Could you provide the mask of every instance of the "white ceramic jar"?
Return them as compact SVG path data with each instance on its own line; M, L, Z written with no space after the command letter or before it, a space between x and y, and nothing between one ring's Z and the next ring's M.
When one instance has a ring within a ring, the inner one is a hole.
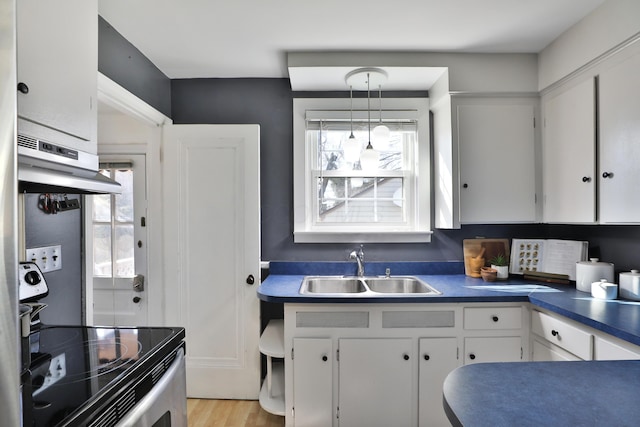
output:
M618 284L610 283L605 279L599 281L591 283L591 293L592 297L599 299L612 300L616 299L618 295Z
M611 282L614 282L614 266L612 263L600 262L598 258L590 258L590 261L581 261L576 263L576 286L577 290L590 293L591 291L591 284L594 282L598 282L604 280Z
M640 272L634 269L629 272L620 273L619 280L619 291L620 297L636 301L640 301Z

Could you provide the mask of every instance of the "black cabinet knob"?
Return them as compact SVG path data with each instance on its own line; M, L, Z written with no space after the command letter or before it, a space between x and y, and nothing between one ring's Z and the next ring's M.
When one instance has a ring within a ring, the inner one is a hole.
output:
M470 186L466 183L464 183L463 185L463 189L464 187L465 189L469 187Z
M41 282L41 278L39 274L35 271L30 271L25 274L24 278L27 284L32 285L36 285L40 283Z
M323 355L322 357L322 361L326 362L328 359L327 355Z
M469 353L469 357L472 361L473 360L476 358L475 354L471 353L470 355Z
M586 176L583 176L582 178L582 182L587 183L591 181L591 178Z
M430 356L427 354L424 355L424 360L427 361L431 360L430 359Z
M141 298L137 296L133 298L133 302L137 304L138 303L141 301Z
M246 283L249 285L253 285L255 283L255 279L253 275L249 275L246 279Z
M411 357L407 354L403 354L405 355L403 357L405 361L409 360L410 358Z
M557 337L559 334L559 332L555 330L552 330L551 332L552 336Z
M498 322L499 321L499 317L495 315L494 316L493 314L492 319L494 322Z
M24 94L28 94L29 90L29 87L23 82L19 82L17 86L17 90L22 93Z
M614 172L603 172L602 177L605 178L612 178L614 174L612 173Z

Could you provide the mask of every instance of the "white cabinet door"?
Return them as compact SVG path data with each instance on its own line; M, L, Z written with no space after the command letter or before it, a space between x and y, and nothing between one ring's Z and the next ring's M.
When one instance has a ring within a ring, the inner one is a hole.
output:
M522 339L519 337L468 337L464 339L465 353L464 364L488 362L510 362L522 360Z
M408 338L354 339L339 339L339 426L344 427L389 427L415 426L417 422L417 384L414 373L415 359L412 340Z
M163 172L164 184L163 203L165 251L166 323L185 327L189 331L186 340L187 393L190 397L236 399L258 399L260 384L260 357L258 347L260 331L260 307L256 292L260 277L260 258L259 125L171 125L166 127L163 140L164 166Z
M322 427L331 426L334 414L332 397L333 377L333 362L335 358L331 338L294 338L293 343L294 352L293 365L293 392L294 400L293 404L295 427Z
M544 223L592 223L596 221L596 170L595 147L595 82L590 79L543 101L544 127L543 150L543 213Z
M532 341L532 361L572 361L583 360L578 357L543 339L535 336Z
M607 338L598 335L594 335L594 360L640 360L640 347L613 337ZM596 331L596 334L601 333Z
M419 427L451 426L444 411L442 401L442 389L444 380L449 373L459 366L457 338L453 337L445 338L423 338L419 340Z
M33 133L33 123L45 126L35 131L44 133L30 136L48 138L47 128L59 130L63 133L80 139L75 145L72 140L52 141L96 154L97 144L97 107L96 103L97 89L98 13L97 0L78 0L54 1L20 0L17 4L17 66L18 82L29 88L18 92L18 115L21 120L19 124L20 132L26 127L28 135Z
M460 170L460 223L491 223L536 222L536 197L534 105L507 104L503 105L483 104L473 105L457 105L457 130L459 146Z
M600 193L599 210L601 223L640 223L640 200L637 196L637 188L640 181L640 78L640 54L636 54L623 62L601 73L599 79L599 103L600 135L599 156L600 166L599 177Z

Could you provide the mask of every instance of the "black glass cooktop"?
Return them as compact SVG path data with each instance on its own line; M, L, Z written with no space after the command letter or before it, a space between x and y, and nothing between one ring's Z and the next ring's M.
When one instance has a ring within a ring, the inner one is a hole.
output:
M31 334L29 341L31 356L30 370L32 402L23 402L27 427L31 425L30 418L35 426L82 425L112 398L133 382L150 373L151 369L166 358L173 350L181 345L184 335L184 328L150 327L122 328L100 327L43 326Z

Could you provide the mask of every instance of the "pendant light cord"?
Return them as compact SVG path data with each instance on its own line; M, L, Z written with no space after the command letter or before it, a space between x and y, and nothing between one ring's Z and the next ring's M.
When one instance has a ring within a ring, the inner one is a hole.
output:
M365 148L368 148L372 147L371 142L371 126L370 119L371 115L370 104L370 73L367 73L367 90L368 110L368 146Z
M379 123L382 124L382 106L381 89L381 85L379 85Z
M353 134L353 102L352 89L352 85L350 85L350 137L348 138L355 138Z

